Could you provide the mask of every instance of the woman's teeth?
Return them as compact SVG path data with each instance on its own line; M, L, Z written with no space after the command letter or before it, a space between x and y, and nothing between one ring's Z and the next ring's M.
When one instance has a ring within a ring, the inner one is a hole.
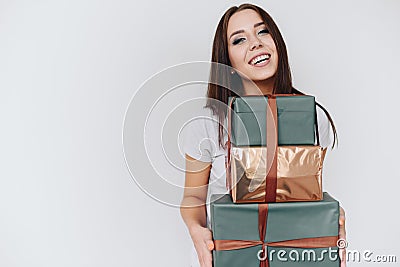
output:
M250 62L252 64L250 65L255 65L269 59L270 58L270 54L264 54L266 55L261 55L255 58Z

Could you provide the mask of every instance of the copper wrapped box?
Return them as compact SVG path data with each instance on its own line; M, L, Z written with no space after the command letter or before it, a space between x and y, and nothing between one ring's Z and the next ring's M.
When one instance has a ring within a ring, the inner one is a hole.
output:
M322 200L322 167L326 149L316 146L279 146L277 149L277 172L275 201L270 201L272 202L311 201ZM229 180L233 202L238 203L265 202L267 181L267 147L231 147L231 159Z

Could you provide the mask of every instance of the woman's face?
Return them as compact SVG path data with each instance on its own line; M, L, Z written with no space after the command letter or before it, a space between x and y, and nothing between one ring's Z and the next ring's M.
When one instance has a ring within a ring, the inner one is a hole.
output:
M261 17L256 11L250 9L246 9L233 14L229 20L227 32L228 48L228 53L232 67L241 72L253 81L260 81L272 78L276 72L278 64L278 56L275 44L264 23Z

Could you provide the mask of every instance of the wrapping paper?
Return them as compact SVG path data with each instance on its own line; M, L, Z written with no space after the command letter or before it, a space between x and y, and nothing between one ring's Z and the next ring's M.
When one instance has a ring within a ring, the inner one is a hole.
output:
M300 266L339 267L340 262L336 243L338 239L339 223L339 203L327 193L324 193L323 200L318 202L304 202L249 204L238 205L233 203L229 195L212 195L211 200L211 224L215 248L213 252L213 267L253 267L266 266L275 267ZM287 261L283 261L277 258L278 251L284 251ZM259 251L268 251L265 259L259 260ZM312 254L311 258L303 257Z
M315 97L306 95L290 95L282 96L276 95L278 138L278 145L315 145L315 130L316 120ZM266 123L267 102L268 96L246 96L235 98L232 102L232 108L234 112L232 112L232 144L236 146L264 146L266 143L266 134L268 130Z
M307 201L316 201L322 199L322 170L326 149L319 146L278 146L277 157L276 202ZM266 176L268 171L267 166L267 147L231 147L231 154L229 174L227 177L230 188L233 201L237 203L264 202L266 194Z

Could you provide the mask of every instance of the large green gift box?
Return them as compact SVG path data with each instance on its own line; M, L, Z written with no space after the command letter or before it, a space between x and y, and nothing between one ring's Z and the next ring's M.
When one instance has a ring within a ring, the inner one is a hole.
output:
M325 192L322 201L314 202L303 202L248 204L234 204L229 195L212 195L211 200L211 224L215 248L213 252L213 267L257 267L261 266L278 267L294 266L301 267L317 266L330 267L338 267L340 263L337 244L339 227L339 202Z
M307 95L288 95L282 96L277 95L276 99L278 122L278 145L314 145L315 141L315 126L316 120L315 97ZM236 146L266 146L266 122L267 102L268 96L244 96L242 97L230 97L229 102L233 111L231 118L232 119L231 126L232 144Z

